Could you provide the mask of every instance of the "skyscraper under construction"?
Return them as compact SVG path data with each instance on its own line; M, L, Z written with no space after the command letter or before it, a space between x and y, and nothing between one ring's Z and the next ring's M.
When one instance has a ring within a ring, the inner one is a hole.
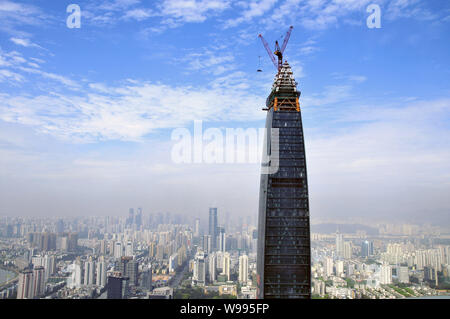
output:
M267 136L264 153L268 157L262 167L260 188L257 271L258 298L310 298L310 232L308 191L305 152L302 121L299 99L300 95L291 68L285 61L279 68L270 94L266 102L267 117L266 122L266 130Z

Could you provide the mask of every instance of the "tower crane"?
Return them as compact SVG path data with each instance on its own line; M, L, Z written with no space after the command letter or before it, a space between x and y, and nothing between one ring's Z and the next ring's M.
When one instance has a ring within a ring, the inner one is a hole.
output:
M280 70L283 62L283 54L289 40L293 26L290 26L290 27L285 36L284 39L282 46L280 47L278 41L275 42L275 51L273 54L267 42L263 37L262 34L257 35L261 40L265 48L275 67L278 71ZM275 57L275 55L278 59L278 62Z

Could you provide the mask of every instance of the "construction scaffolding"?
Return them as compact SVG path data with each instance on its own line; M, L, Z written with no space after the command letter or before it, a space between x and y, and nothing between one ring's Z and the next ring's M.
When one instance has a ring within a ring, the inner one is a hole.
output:
M263 110L267 111L274 107L274 111L284 110L285 111L293 111L300 112L300 107L299 98L301 94L297 89L297 83L294 78L293 73L289 65L286 60L282 66L279 72L276 74L272 88L271 94L268 97L266 101L266 108L263 108Z

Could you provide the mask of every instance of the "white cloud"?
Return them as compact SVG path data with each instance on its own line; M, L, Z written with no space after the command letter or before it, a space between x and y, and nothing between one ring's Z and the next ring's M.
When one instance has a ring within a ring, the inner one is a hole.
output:
M355 23L352 19L346 18L354 13L365 14L365 9L369 3L373 3L373 0L286 0L268 16L264 17L261 23L271 29L279 27L281 20L283 25L300 25L305 28L315 30L322 30L336 25L340 22L345 23Z
M33 5L9 1L7 0L2 0L0 3L0 21L2 21L0 26L0 30L5 31L9 33L15 34L22 33L14 29L19 26L22 27L25 25L31 25L35 26L53 22L55 20L49 15L48 15L39 8Z
M212 16L216 16L230 7L231 0L162 0L150 7L146 7L144 2L136 0L122 1L117 0L115 1L105 1L98 5L89 4L83 11L83 17L95 25L100 26L109 26L124 21L134 20L139 21L143 21L153 17L154 19L151 24L140 31L141 36L147 37L152 33L160 33L169 28L175 28L187 23L196 23L203 22Z
M27 62L26 60L19 52L15 51L6 52L1 50L1 47L0 49L0 67L16 67Z
M91 84L91 88L96 90L84 96L68 96L57 94L33 97L23 96L0 95L0 119L7 122L31 125L35 126L37 130L62 138L81 142L101 140L139 140L145 135L158 129L172 128L189 125L195 120L218 121L238 121L253 120L264 117L260 107L264 100L259 96L247 93L242 83L231 83L225 80L221 83L217 82L211 87L171 87L163 84L141 83L130 84L119 87L108 88L99 84ZM239 100L239 107L235 104Z
M18 45L24 46L27 47L31 46L30 42L28 41L30 40L25 39L11 38L10 40L14 43Z
M361 83L366 81L367 79L367 77L362 75L347 75L340 73L333 73L331 74L334 79L340 80L344 80L356 83Z
M87 3L82 9L82 16L87 22L89 24L100 27L111 26L121 21L119 20L127 20L134 19L138 21L144 20L151 13L151 9L141 8L136 8L135 6L140 4L140 0L105 0L100 2Z
M30 58L28 59L35 62L31 62L24 58L22 54L16 51L5 52L0 49L0 67L8 68L8 74L15 75L14 79L22 81L27 79L23 74L19 75L19 71L30 74L34 74L42 77L56 81L72 89L76 89L80 86L78 83L64 76L57 74L43 71L39 69L39 63L43 63L46 61L36 58ZM24 65L32 66L31 68Z
M352 81L360 83L365 82L367 79L367 77L358 75L352 75L347 78L351 81Z
M301 23L305 28L309 29L313 29L322 30L327 28L331 25L333 25L337 24L338 20L336 16L332 15L316 15L318 16L309 17L305 17L301 22Z
M264 95L257 92L270 87L270 79L258 80L249 80L247 74L241 71L235 71L218 75L206 86L170 86L163 84L129 80L118 86L109 86L102 83L88 83L88 88L64 76L18 65L17 69L27 73L34 74L60 82L66 87L76 90L77 95L54 93L36 96L4 94L0 96L0 117L3 121L34 126L36 130L71 141L82 142L89 142L107 140L140 140L148 134L160 129L167 129L190 125L195 120L203 120L212 122L245 121L263 120L264 114L260 109L264 104ZM302 105L310 107L327 105L345 100L351 97L352 84L327 86L321 94L309 93L306 97L302 97ZM191 68L196 70L215 69L233 60L231 56L218 56L213 55L190 55ZM303 77L301 63L290 61L297 78ZM361 80L362 76L356 76L356 82ZM249 87L255 88L249 93Z
M46 72L38 69L36 69L25 67L19 67L20 70L25 72L28 73L35 74L39 75L48 79L54 80L61 83L70 88L75 89L79 87L80 85L76 82L64 76L53 73Z
M412 18L420 20L435 20L439 18L439 14L431 13L428 9L424 8L424 3L417 0L393 0L386 4L386 18L390 20L394 20L404 18Z
M187 62L187 69L195 71L202 70L215 75L220 75L228 71L230 71L236 68L236 66L233 62L235 61L233 54L224 54L217 51L212 51L204 48L204 53L192 53L185 56L185 57L179 60L182 62Z
M375 3L380 5L382 9L382 19L394 20L401 18L412 18L420 20L431 20L446 19L442 15L431 11L426 8L426 2L422 2L418 0L285 0L280 6L272 11L269 15L265 15L260 22L262 25L270 29L276 29L283 25L287 26L291 24L300 25L305 28L313 30L322 30L342 24L357 26L365 26L365 20L368 15L366 9L369 4Z
M14 38L10 38L11 41L17 45L25 47L34 47L43 49L42 48L42 47L37 44L36 44L32 42L28 39L22 38L16 38L12 37Z
M127 20L132 19L139 21L142 21L152 16L155 16L155 14L152 10L148 9L144 9L138 8L139 9L135 9L127 11L123 17L123 19Z
M101 83L90 83L89 86L92 89L98 92L102 93L106 93L110 94L114 92L113 91L112 89L107 87L105 84Z
M43 64L46 62L43 60L38 58L30 57L29 59L33 61L38 64Z
M96 3L95 5L100 9L105 10L109 10L120 11L128 8L135 5L140 4L140 0L114 0L112 1L104 1L100 4Z
M299 53L302 55L311 55L311 54L320 50L318 47L312 46L304 46L300 48Z
M308 95L302 97L303 105L309 107L314 107L333 104L333 103L340 102L350 97L351 97L351 93L352 87L351 85L331 85L327 86L323 89L323 93L315 93Z
M234 27L244 22L248 23L252 21L254 18L262 16L272 8L278 0L261 0L257 1L253 1L244 4L246 8L238 18L227 20L225 24L225 28Z
M0 82L6 81L10 81L11 80L17 82L23 82L24 78L19 74L8 70L0 69Z
M173 18L173 19L182 21L183 22L202 22L206 20L208 16L216 14L222 12L230 7L230 1L224 0L223 1L219 0L164 0L160 6L160 14L167 19Z
M40 68L40 66L36 63L32 62L28 62L28 65L34 68Z

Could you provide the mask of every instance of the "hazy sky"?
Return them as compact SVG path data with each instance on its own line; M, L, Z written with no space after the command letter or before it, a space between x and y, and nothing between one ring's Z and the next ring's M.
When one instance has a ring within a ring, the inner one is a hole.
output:
M0 1L0 215L126 215L129 207L143 206L144 213L167 211L206 216L210 205L219 207L219 214L252 215L257 213L260 164L175 164L171 159L173 129L183 127L192 130L193 120L203 120L204 127L227 128L263 128L266 113L261 110L270 91L275 70L256 35L262 33L271 46L293 25L293 30L286 54L302 93L301 100L307 156L311 217L316 218L373 217L412 222L450 222L450 66L449 61L450 5L448 1L395 0L375 1L356 0L164 1L117 0L113 1ZM68 29L66 7L73 2L81 7L81 28ZM381 7L381 28L368 28L366 7L374 2Z

